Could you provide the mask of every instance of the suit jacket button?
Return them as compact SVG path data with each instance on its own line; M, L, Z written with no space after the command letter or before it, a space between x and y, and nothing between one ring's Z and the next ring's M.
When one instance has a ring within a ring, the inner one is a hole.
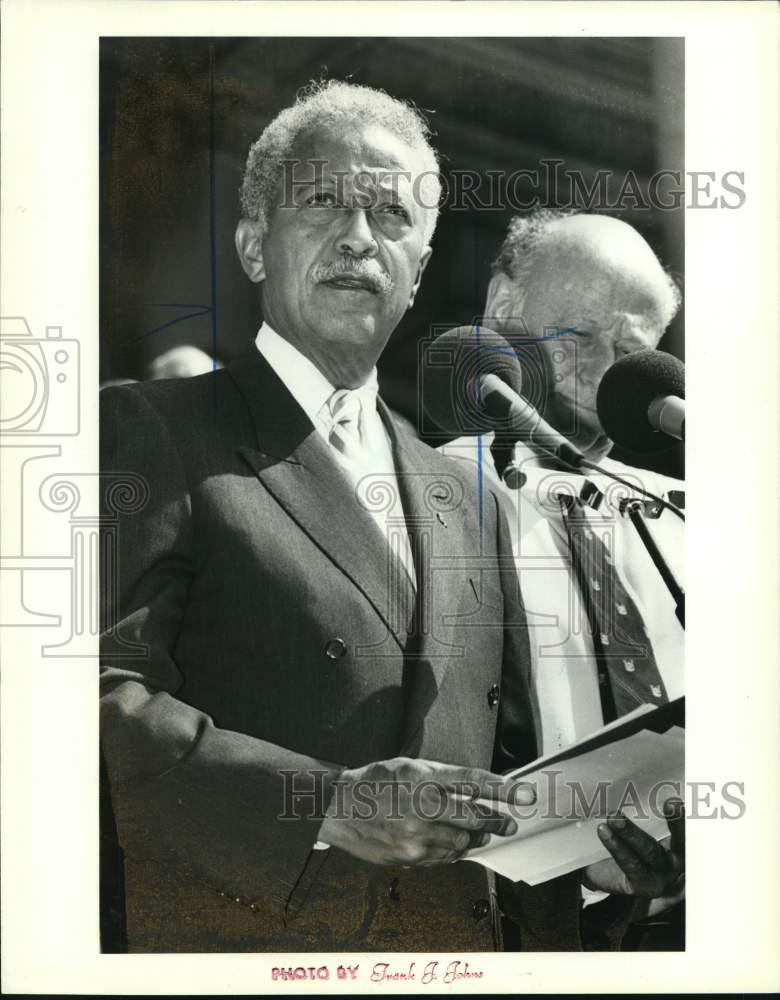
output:
M475 901L472 907L472 915L475 921L480 921L486 917L487 917L490 912L490 902L486 899L480 899Z
M500 689L498 685L494 683L491 687L488 692L487 698L489 707L493 708L497 705L499 698Z
M334 660L344 656L347 651L346 643L340 637L336 637L329 640L326 644L325 649L325 653L327 657Z

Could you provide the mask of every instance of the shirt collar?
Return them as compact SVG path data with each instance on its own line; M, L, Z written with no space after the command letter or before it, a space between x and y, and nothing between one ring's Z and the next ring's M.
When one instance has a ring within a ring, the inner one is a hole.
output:
M587 478L578 472L559 469L553 470L537 464L537 454L532 448L521 442L516 442L514 449L514 459L526 477L526 481L522 488L525 496L536 500L537 505L547 507L556 494L569 488L575 495L579 495Z
M295 347L277 333L268 323L264 322L257 335L255 342L258 349L318 431L327 439L332 421L326 404L336 389L313 363ZM376 410L377 372L375 367L366 382L358 389L364 406L370 404L372 411Z

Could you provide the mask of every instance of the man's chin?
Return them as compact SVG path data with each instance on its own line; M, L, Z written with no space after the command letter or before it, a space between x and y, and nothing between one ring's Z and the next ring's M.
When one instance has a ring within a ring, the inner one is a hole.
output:
M595 409L576 404L566 397L555 395L545 411L545 417L549 423L583 453L601 456L605 455L611 447L612 443L606 436L599 422Z
M587 436L592 432L602 432L595 410L575 402L568 397L555 393L549 401L544 411L545 419L559 431L571 440L582 435Z
M366 314L364 310L356 315L354 311L349 309L329 313L326 317L322 316L318 317L315 328L319 333L319 339L332 343L371 344L377 342L385 343L380 334L382 326L375 317Z
M590 459L596 461L607 454L612 446L612 442L606 435L600 425L587 425L581 424L576 435L570 438L572 444Z

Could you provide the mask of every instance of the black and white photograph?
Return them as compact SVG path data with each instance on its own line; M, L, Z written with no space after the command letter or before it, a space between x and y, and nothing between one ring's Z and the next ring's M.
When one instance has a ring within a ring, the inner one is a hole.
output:
M637 756L637 771L612 770L640 737L600 752L585 783L549 765L561 787L541 809L540 788L499 778L647 706L656 709L683 697L683 362L683 39L130 39L104 39L101 52L101 354L108 384L101 393L101 467L107 491L143 482L139 507L117 514L115 617L105 623L102 743L118 857L104 874L104 897L133 951L485 951L684 947L682 700L666 735ZM615 437L652 471L609 458ZM656 753L668 756L667 771L643 774Z
M620 977L678 969L687 990L777 982L769 951L777 902L758 888L776 876L777 810L758 822L777 756L772 630L748 592L776 562L775 499L768 499L771 527L735 516L734 497L768 487L778 429L769 426L755 483L734 451L757 399L777 400L767 323L751 357L737 343L776 299L745 295L745 328L735 329L737 287L724 276L757 249L729 242L764 195L741 158L704 157L697 140L738 128L732 106L713 111L706 95L713 64L694 4L639 4L647 17L616 16L620 5L558 4L554 28L534 4L403 4L389 21L387 4L172 4L140 5L137 25L120 15L89 29L88 169L66 169L73 203L55 201L66 222L85 203L83 259L49 228L71 277L55 269L45 314L4 278L2 441L7 509L2 626L17 650L12 695L34 698L16 670L26 656L46 694L47 740L68 720L77 732L72 752L30 766L66 816L78 810L66 768L83 785L73 870L57 865L85 908L72 921L89 961L122 992L149 992L144 970L164 970L164 992L510 992L598 983L615 990ZM711 949L753 893L759 907L751 979ZM40 823L23 856L55 858L72 838L69 818L60 831ZM747 52L760 24L778 34L769 4L755 4L734 30ZM25 966L30 916L12 937L17 989L46 981ZM2 213L23 212L26 180L17 160ZM53 108L58 96L34 87L19 109ZM691 437L686 447L686 358L691 366ZM66 304L71 281L82 282L83 311ZM55 112L47 146L63 155ZM58 969L67 947L63 936L50 961Z

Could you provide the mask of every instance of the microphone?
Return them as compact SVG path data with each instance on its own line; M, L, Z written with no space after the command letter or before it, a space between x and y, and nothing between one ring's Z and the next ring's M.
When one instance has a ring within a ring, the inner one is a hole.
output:
M527 400L518 395L495 374L488 374L480 377L480 387L484 412L491 419L493 428L503 435L526 442L551 453L566 463L579 467L584 461L584 455L562 435L553 429ZM538 440L543 439L544 445Z
M632 452L648 455L665 450L670 446L670 438L685 440L685 380L683 363L673 355L660 351L647 349L628 354L613 364L602 377L597 394L597 410L600 422L605 432L614 442Z
M423 355L421 369L422 403L429 416L446 433L454 435L476 435L492 430L504 441L524 441L578 468L585 460L581 452L541 417L536 408L521 396L523 373L515 351L507 340L488 328L462 326L440 335L427 348Z
M425 412L450 439L465 435L478 435L491 430L496 432L496 444L511 444L520 440L576 469L592 469L627 487L631 492L643 494L684 520L683 512L665 500L587 459L570 441L543 419L536 408L521 396L523 373L515 351L508 341L493 331L479 326L463 326L448 331L427 344L422 354L418 377L420 416ZM505 478L509 467L497 470L511 488L521 487L523 476L520 472L514 485Z

